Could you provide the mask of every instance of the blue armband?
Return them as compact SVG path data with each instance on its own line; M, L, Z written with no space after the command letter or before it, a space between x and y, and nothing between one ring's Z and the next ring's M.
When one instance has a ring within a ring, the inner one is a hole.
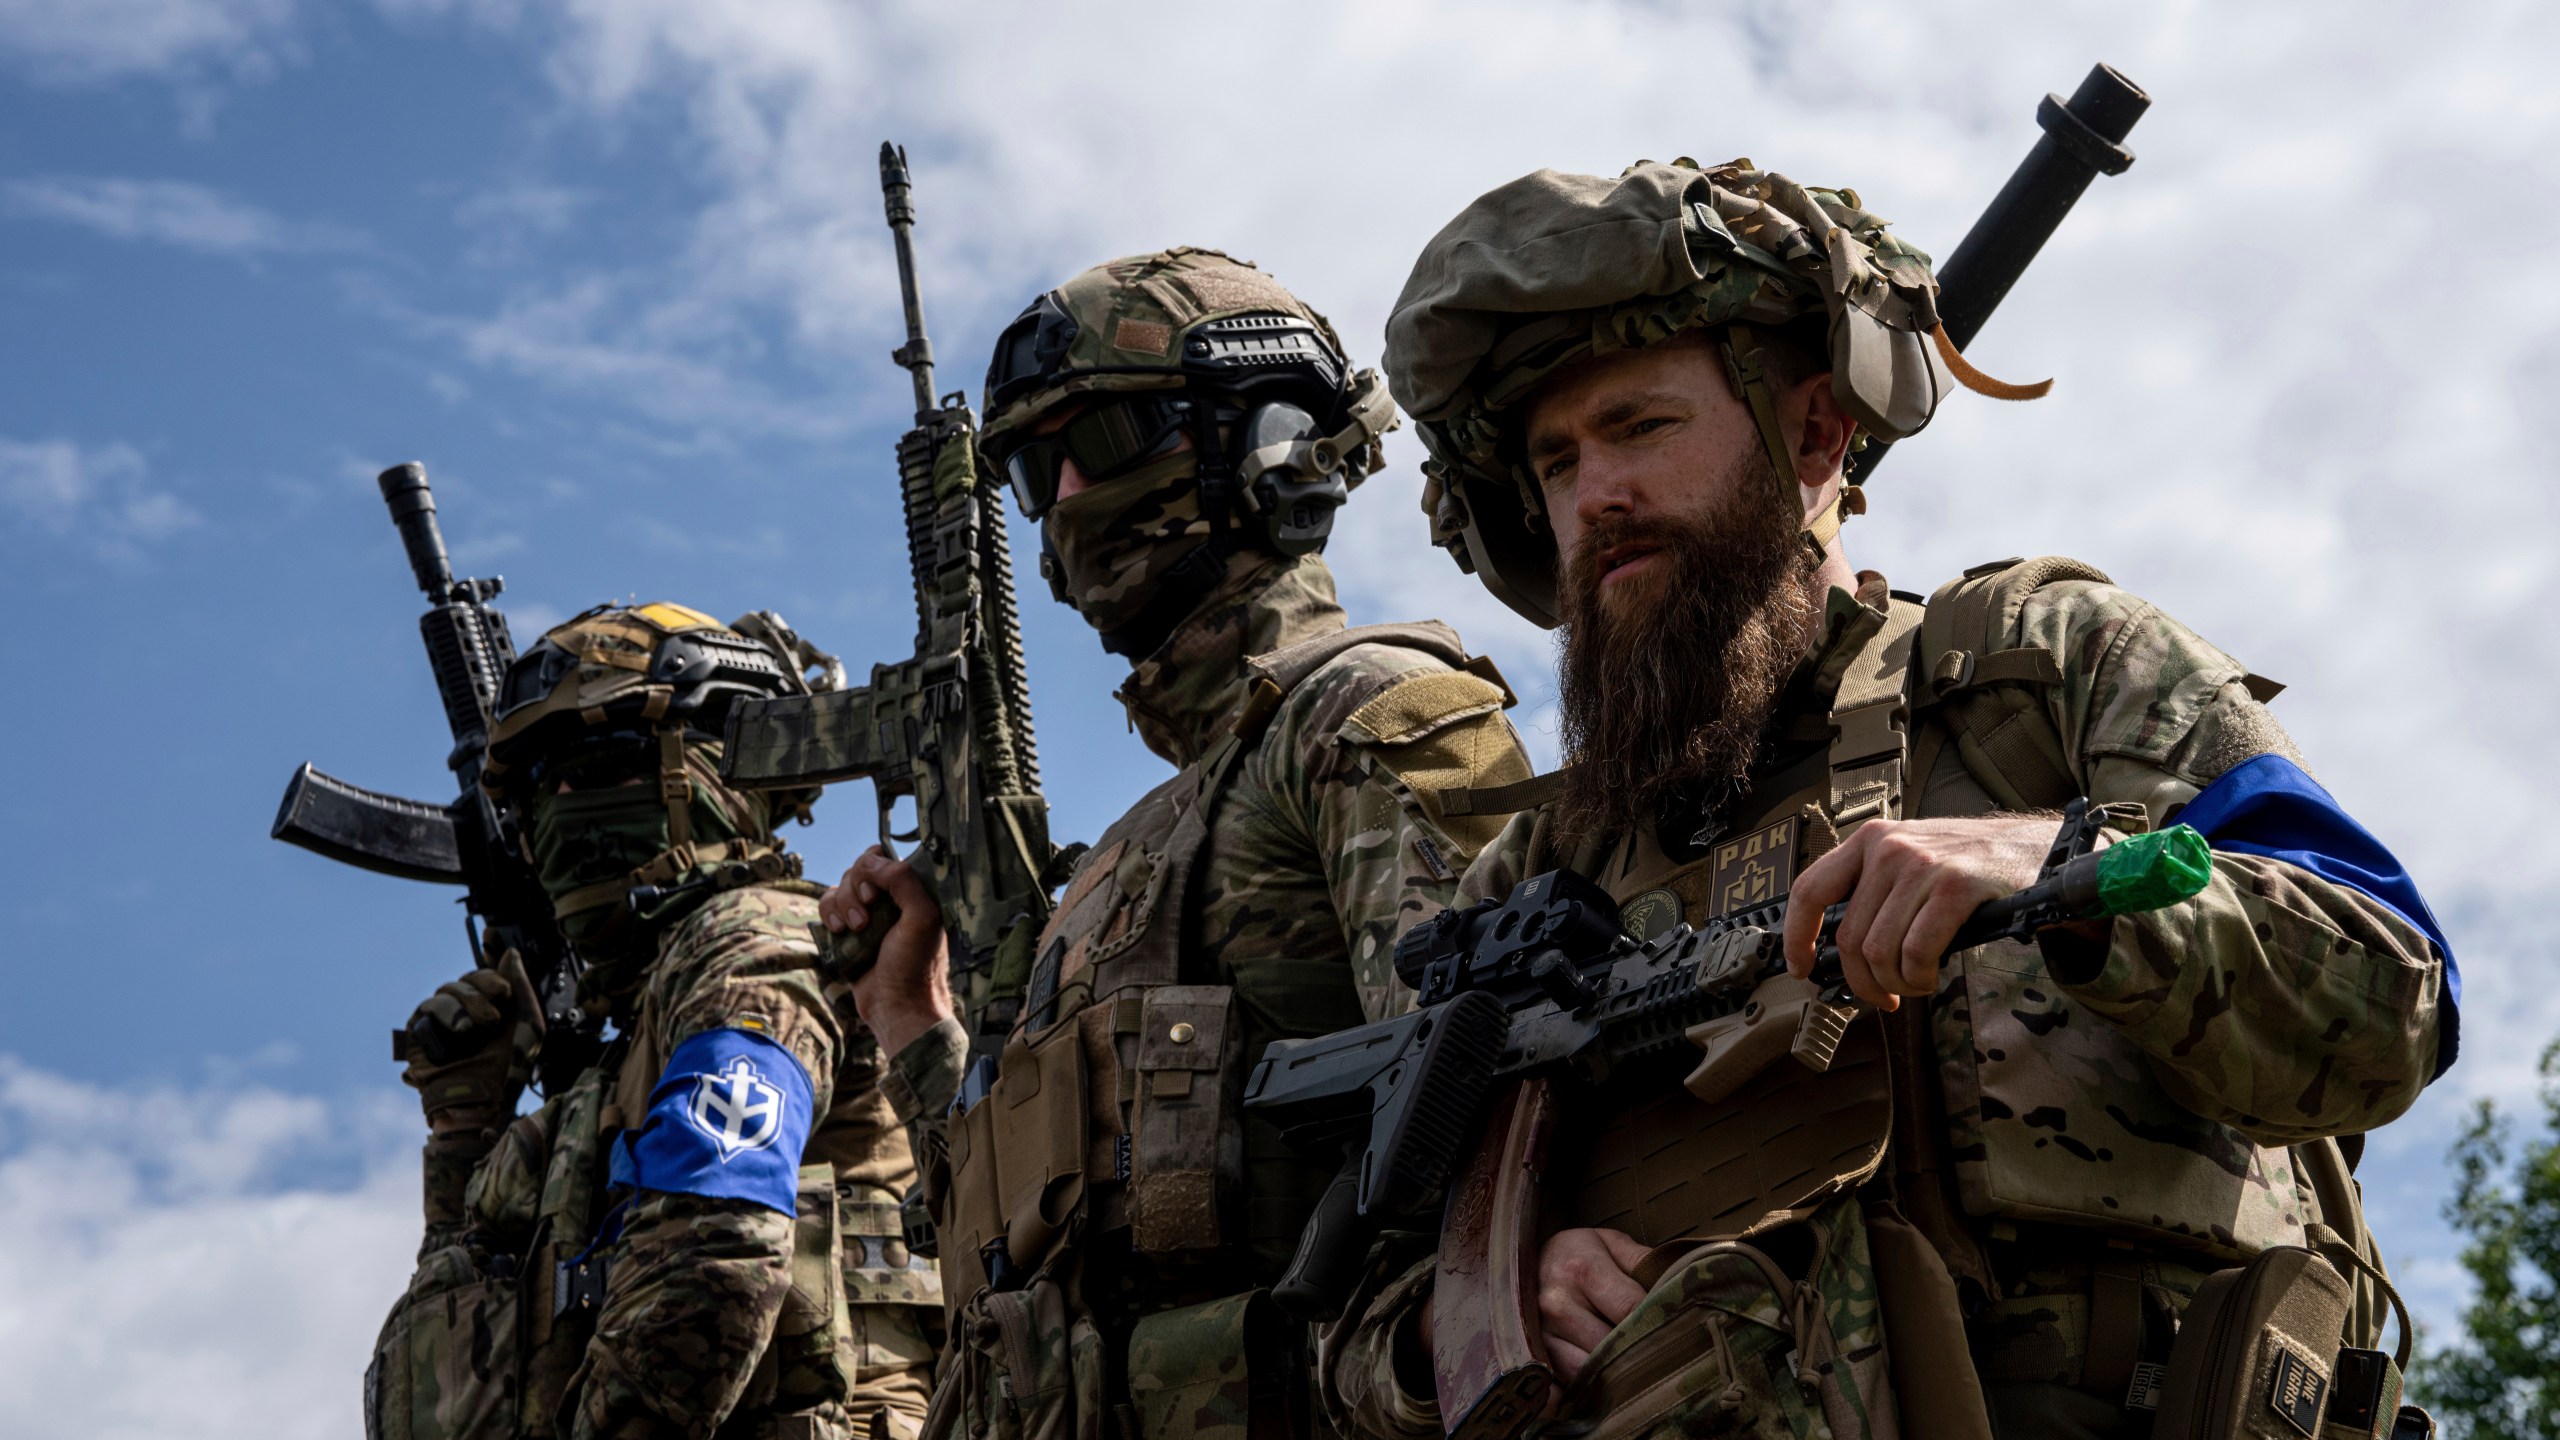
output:
M2442 956L2445 972L2445 1003L2439 1026L2438 1076L2450 1067L2458 1052L2460 973L2443 930L2403 866L2379 840L2342 810L2334 798L2291 759L2264 753L2230 769L2202 791L2173 818L2200 831L2214 849L2277 859L2371 897L2430 938Z
M677 1046L652 1094L649 1109L641 1127L620 1137L612 1161L613 1181L655 1191L744 1200L795 1217L798 1173L814 1120L812 1084L795 1055L764 1035L726 1027L696 1034Z

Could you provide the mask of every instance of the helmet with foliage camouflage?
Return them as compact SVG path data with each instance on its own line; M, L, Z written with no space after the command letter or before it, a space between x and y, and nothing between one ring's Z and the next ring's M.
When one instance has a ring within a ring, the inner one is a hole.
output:
M1186 247L1111 261L1034 300L999 337L987 376L980 450L1011 486L1025 515L1043 523L1043 568L1054 593L1102 633L1107 648L1132 656L1152 650L1224 575L1228 557L1246 548L1301 555L1321 549L1348 491L1383 464L1377 439L1396 423L1385 384L1374 371L1351 372L1339 337L1326 319L1254 266L1214 251ZM1092 488L1063 499L1057 494L1061 463L1072 459ZM1075 412L1062 426L1043 424L1068 406Z
M635 606L599 605L551 629L514 661L500 681L482 784L522 809L528 848L564 930L590 959L635 949L634 942L677 912L684 897L798 873L798 862L773 837L774 822L785 815L806 820L816 791L742 793L720 779L718 748L729 709L742 698L804 693L842 684L842 668L770 612L755 612L726 627L688 606L659 602Z
M1395 398L1414 419L1430 454L1424 503L1438 543L1514 610L1543 627L1557 624L1555 545L1540 490L1522 463L1519 407L1550 374L1593 356L1661 343L1693 329L1720 327L1719 349L1792 501L1794 475L1755 332L1819 328L1835 396L1864 433L1895 441L1922 430L1953 383L1998 387L1967 367L1939 326L1931 261L1862 207L1854 190L1807 187L1741 159L1706 170L1686 158L1667 164L1639 161L1614 180L1542 170L1484 194L1442 229L1420 255L1388 321L1385 363ZM1807 526L1822 541L1839 522L1836 509ZM1854 514L1864 503L1851 493L1843 508Z

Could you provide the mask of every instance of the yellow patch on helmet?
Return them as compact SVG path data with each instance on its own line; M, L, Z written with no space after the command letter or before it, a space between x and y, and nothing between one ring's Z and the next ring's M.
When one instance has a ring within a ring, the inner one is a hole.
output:
M689 607L669 602L654 602L634 610L630 613L663 632L672 633L685 630L704 628L724 628L712 617Z

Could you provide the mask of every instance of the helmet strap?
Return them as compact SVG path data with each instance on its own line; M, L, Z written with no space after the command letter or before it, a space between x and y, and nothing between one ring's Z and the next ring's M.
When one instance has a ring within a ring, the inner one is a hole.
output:
M680 850L690 847L692 840L690 809L692 796L690 780L686 772L683 727L663 725L657 728L660 758L659 781L662 799L667 809L670 845Z
M1799 479L1781 427L1770 381L1763 363L1763 353L1748 326L1737 322L1727 327L1718 344L1730 378L1752 414L1778 482L1789 504L1798 504Z

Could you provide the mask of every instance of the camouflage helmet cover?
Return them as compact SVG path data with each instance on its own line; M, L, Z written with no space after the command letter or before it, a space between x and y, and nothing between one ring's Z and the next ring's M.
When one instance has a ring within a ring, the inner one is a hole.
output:
M752 612L731 628L683 604L654 602L637 606L599 605L552 628L507 668L494 709L484 783L499 789L515 780L527 762L583 734L621 730L644 732L667 725L710 740L719 738L730 706L739 698L805 693L813 688L802 672L809 668L827 668L830 687L841 668L803 641L772 612Z
M1861 206L1854 190L1807 187L1741 159L1705 170L1689 160L1636 163L1614 180L1541 170L1482 195L1439 232L1420 255L1387 323L1385 363L1394 397L1416 420L1430 457L1424 503L1439 543L1517 612L1546 627L1555 624L1554 549L1540 494L1517 461L1516 408L1550 374L1589 357L1661 343L1695 328L1737 325L1775 327L1804 316L1825 315L1834 394L1865 432L1894 441L1923 429L1955 379L1939 327L1930 259Z
M1040 298L1000 338L983 397L982 446L1000 454L1010 437L1074 394L1180 388L1198 373L1185 368L1197 330L1215 322L1253 314L1280 314L1308 323L1320 335L1337 368L1336 384L1346 383L1343 344L1329 321L1256 266L1207 248L1179 247L1150 254L1125 257L1090 268Z

